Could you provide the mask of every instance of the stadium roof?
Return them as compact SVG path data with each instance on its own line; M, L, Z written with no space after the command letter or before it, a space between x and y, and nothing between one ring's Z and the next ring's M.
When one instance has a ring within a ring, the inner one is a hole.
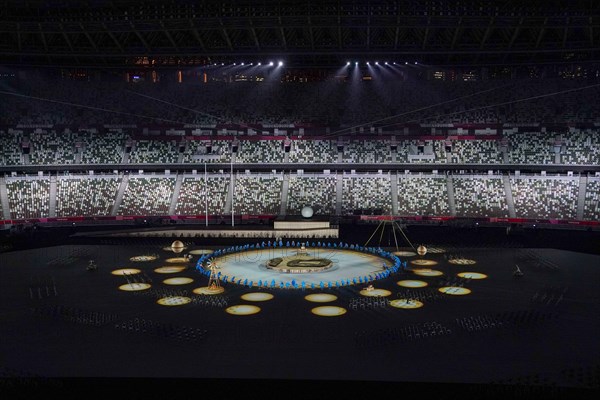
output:
M599 61L600 27L600 1L440 1L428 0L406 1L259 1L134 1L128 0L98 1L13 0L0 2L0 65L121 67L129 65L188 66L217 62L261 61L271 57L284 58L288 67L336 67L352 60L416 61L431 65L499 65L592 62Z

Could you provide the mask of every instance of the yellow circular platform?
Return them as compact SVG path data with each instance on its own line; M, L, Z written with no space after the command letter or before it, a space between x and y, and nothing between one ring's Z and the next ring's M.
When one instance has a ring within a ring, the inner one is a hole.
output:
M443 272L437 270L425 269L413 269L412 272L417 275L422 276L439 276L443 275Z
M401 280L403 281L398 281L396 285L409 288L419 288L428 286L428 283L423 281L415 280Z
M389 302L390 306L395 307L393 308L410 309L414 309L423 307L423 303L417 300L409 299L396 299Z
M400 257L409 257L416 256L417 254L416 252L410 251L396 251L391 253L393 254Z
M179 306L183 305L188 304L192 301L191 298L182 296L169 296L167 297L161 298L157 300L157 304L167 306Z
M144 262L153 261L159 258L155 255L141 255L139 256L135 256L130 258L130 261L135 262Z
M373 297L384 297L389 296L393 293L391 291L384 289L374 289L370 290L364 289L359 292L362 296Z
M319 316L332 317L344 315L347 311L345 308L336 306L318 306L320 307L316 307L311 310L312 313Z
M128 284L124 284L120 286L119 287L120 290L125 291L139 291L148 289L152 286L151 285L147 283L132 283Z
M212 288L206 287L200 287L193 290L193 293L197 294L210 295L214 295L223 293L225 291L223 287Z
M250 315L255 314L261 311L261 308L253 305L235 305L229 307L225 310L228 314L235 315Z
M242 300L259 302L263 301L267 301L273 299L274 297L273 295L269 293L259 292L255 292L251 293L247 293L241 296Z
M172 257L174 258L169 258L165 260L165 262L170 263L187 263L191 261L188 258L184 257Z
M331 302L336 300L339 298L338 297L332 294L322 293L313 293L315 294L310 294L306 296L305 295L305 300L312 302L321 303Z
M211 254L215 251L208 249L195 249L197 250L193 250L189 251L189 254L196 255Z
M461 265L471 265L476 264L476 261L471 259L460 258L456 258L448 261L450 264Z
M154 272L161 274L167 274L176 273L184 271L187 267L185 266L165 266L154 269Z
M132 268L124 268L122 269L113 270L110 274L122 276L129 275L137 274L141 273L141 270Z
M169 285L183 285L191 283L194 281L192 278L182 277L174 277L176 278L171 278L163 280L163 283Z
M431 266L436 265L439 263L437 262L432 260L418 259L416 260L411 261L411 264L421 266Z
M458 295L458 296L462 295L466 295L471 293L471 290L466 288L460 287L443 287L438 289L440 292L445 294L452 295Z
M461 272L456 275L463 278L478 280L481 279L486 279L488 276L485 274L480 273L476 272Z

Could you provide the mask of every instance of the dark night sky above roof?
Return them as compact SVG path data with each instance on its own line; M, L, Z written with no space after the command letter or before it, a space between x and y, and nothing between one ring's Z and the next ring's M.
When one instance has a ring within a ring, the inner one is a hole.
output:
M340 66L348 59L419 60L422 64L443 65L501 65L594 62L599 59L600 27L600 1L532 1L526 2L452 1L331 1L323 0L307 2L275 1L246 2L242 1L89 1L49 1L3 1L0 13L0 63L7 65L80 65L118 66L130 65L140 57L154 58L157 65L196 65L205 62L274 57L285 58L288 66Z

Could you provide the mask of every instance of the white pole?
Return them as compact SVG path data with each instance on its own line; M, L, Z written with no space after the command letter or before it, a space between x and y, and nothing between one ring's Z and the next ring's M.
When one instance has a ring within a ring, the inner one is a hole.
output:
M207 178L207 167L205 162L204 164L205 174L204 196L205 194L205 225L208 226L208 197L207 199L208 192L207 187L208 183Z
M233 179L233 164L231 161L231 170L230 174L231 180L231 221L233 227L234 225L234 193L235 187Z

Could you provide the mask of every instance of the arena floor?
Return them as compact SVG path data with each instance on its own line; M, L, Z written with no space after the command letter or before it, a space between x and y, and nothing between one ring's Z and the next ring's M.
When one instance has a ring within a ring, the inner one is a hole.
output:
M196 289L206 287L209 279L194 269L197 258L211 247L190 244L183 252L175 255L168 245L128 244L67 245L0 253L1 371L6 387L24 389L20 383L37 382L33 386L47 390L87 382L79 387L87 391L89 379L105 389L114 385L156 389L157 382L170 382L167 386L177 391L179 381L188 390L228 399L233 391L288 397L306 390L316 390L314 398L335 397L349 387L388 396L402 396L403 391L410 390L450 390L444 398L465 397L475 386L482 398L493 398L492 393L515 395L514 387L527 399L540 392L546 398L562 398L565 391L577 391L579 398L600 388L600 256L554 249L456 248L433 247L424 257L408 250L400 257L411 269L372 283L376 292L366 290L363 284L320 290L261 289L226 283L223 294L204 294ZM281 382L298 387L289 394L269 388ZM97 270L87 270L90 258L96 261ZM513 275L517 264L524 274L521 278ZM345 259L340 259L339 270L343 271Z

